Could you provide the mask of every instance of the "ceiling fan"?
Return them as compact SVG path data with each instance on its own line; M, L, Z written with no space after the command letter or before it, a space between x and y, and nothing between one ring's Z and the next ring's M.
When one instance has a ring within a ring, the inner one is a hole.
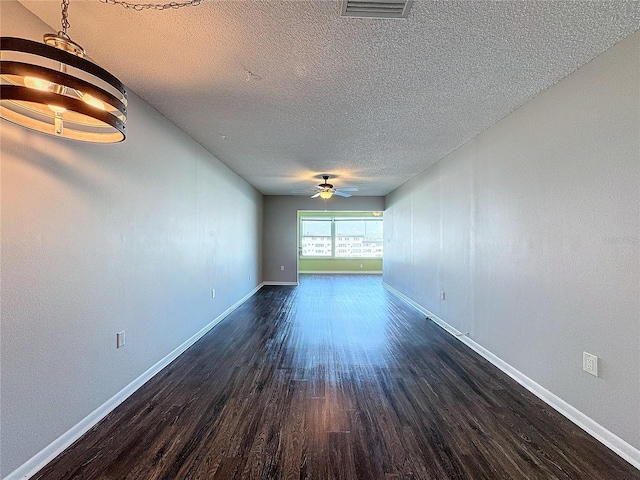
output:
M354 187L347 187L343 188L335 189L333 185L328 183L329 175L323 175L324 182L315 187L321 190L310 197L315 198L319 197L326 200L330 198L334 195L345 197L349 197L352 195L345 192L356 192L359 190Z

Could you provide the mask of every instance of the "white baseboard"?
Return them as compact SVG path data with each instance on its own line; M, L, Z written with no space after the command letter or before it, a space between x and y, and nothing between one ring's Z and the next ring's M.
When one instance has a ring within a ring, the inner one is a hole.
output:
M393 294L432 320L450 334L479 354L547 404L581 428L636 468L640 469L640 450L631 445L559 397L537 383L486 349L466 335L455 328L393 287L383 282L383 286Z
M149 380L174 360L231 313L257 292L265 283L261 283L241 299L227 309L199 331L155 364L73 427L3 479L4 480L26 480L33 476L118 406Z
M299 282L289 282L269 281L266 281L262 282L262 285L267 286L297 286Z
M302 270L298 272L301 274L361 274L378 275L382 275L382 271L365 271L357 270L350 271L352 270L346 271L302 271Z

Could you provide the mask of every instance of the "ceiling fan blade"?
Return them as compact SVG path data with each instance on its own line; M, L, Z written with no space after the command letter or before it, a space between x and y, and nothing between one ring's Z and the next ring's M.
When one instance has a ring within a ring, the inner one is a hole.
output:
M334 194L335 195L343 197L351 197L351 195L347 193L342 192L342 191L337 190L333 192Z
M321 192L319 192L315 194L310 197L311 198L315 198L319 197L320 193Z
M322 190L325 188L326 187L324 187L320 185L316 185L315 188Z
M345 192L355 192L359 191L358 188L354 187L345 187L343 188L339 188L335 190L337 190Z

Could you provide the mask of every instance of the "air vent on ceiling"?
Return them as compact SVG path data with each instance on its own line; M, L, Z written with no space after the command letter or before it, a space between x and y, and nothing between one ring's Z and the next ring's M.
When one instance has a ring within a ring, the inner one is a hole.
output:
M413 0L343 0L342 5L342 11L341 16L350 17L397 18L407 18Z

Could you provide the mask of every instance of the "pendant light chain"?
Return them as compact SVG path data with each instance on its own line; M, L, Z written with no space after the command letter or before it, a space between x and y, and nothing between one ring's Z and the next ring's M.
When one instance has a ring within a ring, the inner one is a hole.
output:
M125 8L139 11L151 9L152 10L159 10L176 9L187 6L199 6L204 0L192 0L184 2L173 2L162 4L151 4L153 3L139 4L129 3L122 0L98 0L102 3L113 5L119 5Z
M62 12L62 20L61 18L62 30L58 34L68 39L70 38L67 33L67 29L70 28L70 24L68 20L68 14L69 0L62 0L61 6Z

